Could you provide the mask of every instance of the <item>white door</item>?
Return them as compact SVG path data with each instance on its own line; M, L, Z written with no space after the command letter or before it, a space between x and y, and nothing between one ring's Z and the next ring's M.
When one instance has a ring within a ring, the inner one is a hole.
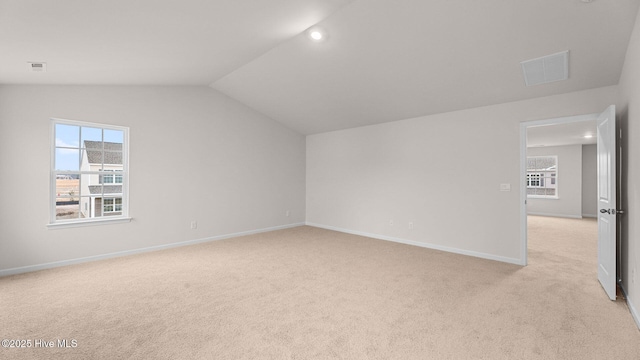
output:
M611 105L597 119L597 156L598 192L598 279L611 300L616 300L616 212L616 141L615 106Z

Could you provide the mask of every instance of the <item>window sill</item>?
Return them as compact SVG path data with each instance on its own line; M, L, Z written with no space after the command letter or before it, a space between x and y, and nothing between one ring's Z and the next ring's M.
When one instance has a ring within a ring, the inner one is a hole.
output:
M546 199L553 200L557 200L560 198L557 196L543 196L527 195L527 198L530 199Z
M47 224L47 229L56 229L69 228L90 226L103 225L119 223L128 223L133 219L130 217L116 217L118 218L104 219L97 219L78 221L74 221L60 222Z

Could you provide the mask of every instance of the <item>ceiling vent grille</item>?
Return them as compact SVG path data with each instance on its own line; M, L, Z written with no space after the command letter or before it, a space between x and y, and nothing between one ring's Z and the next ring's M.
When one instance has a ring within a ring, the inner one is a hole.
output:
M42 62L28 62L27 64L30 72L46 72L46 63Z
M568 51L564 51L558 53L549 55L542 57L521 62L521 64L524 75L526 85L530 86L553 82L568 79Z

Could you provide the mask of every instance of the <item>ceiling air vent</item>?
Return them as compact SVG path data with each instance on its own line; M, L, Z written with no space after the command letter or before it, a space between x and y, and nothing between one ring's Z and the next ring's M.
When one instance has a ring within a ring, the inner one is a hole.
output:
M28 62L28 68L30 72L46 72L46 63L42 62Z
M526 85L530 86L553 82L568 79L568 51L564 51L558 53L549 55L542 57L521 62L521 64L524 75Z

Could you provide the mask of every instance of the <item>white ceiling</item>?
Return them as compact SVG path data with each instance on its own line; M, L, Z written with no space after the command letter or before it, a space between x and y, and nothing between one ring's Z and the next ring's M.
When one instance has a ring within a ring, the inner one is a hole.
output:
M571 123L550 125L531 127L527 127L527 147L556 146L585 144L597 144L597 129L596 120L591 121L584 121ZM584 135L592 135L592 138L585 138Z
M114 0L102 1L68 0L0 0L0 84L123 84L206 85L239 68L272 48L302 32L353 0ZM47 72L41 75L27 72L27 61L47 61Z
M75 0L0 0L0 84L122 84L209 85L303 134L316 133L617 84L640 0L595 0L588 4L577 0L283 0L115 0L98 2ZM525 87L519 62L569 49L569 80L531 87ZM303 30L317 23L328 32L328 40L318 43L310 41ZM47 61L48 72L39 74L27 72L26 61Z

